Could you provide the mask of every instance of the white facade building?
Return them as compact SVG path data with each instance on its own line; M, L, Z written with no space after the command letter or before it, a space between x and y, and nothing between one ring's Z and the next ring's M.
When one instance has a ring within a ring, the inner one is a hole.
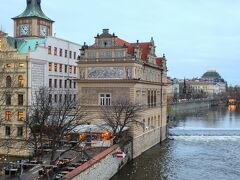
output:
M35 51L30 51L29 54L30 70L28 74L29 83L28 86L30 89L31 93L28 94L29 103L30 105L33 97L34 97L35 91L41 87L48 87L52 89L56 93L52 95L53 101L59 101L59 99L65 97L60 97L60 94L68 89L72 95L72 99L76 99L77 89L76 79L77 77L77 71L78 71L76 62L80 52L79 49L81 49L81 45L65 40L54 37L47 37L43 43L37 45Z

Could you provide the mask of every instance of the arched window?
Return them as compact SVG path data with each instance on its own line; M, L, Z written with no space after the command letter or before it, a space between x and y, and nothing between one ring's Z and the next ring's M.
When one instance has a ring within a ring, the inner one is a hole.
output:
M20 75L18 77L18 85L19 87L23 87L24 86L24 82L23 77L24 76Z
M6 87L9 87L7 88L11 87L12 81L11 77L9 76L7 76L6 79Z

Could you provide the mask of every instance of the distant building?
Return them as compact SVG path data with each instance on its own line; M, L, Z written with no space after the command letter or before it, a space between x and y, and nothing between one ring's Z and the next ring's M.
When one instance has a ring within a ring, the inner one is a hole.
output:
M15 137L18 139L27 138L28 134L26 130L24 121L25 121L27 113L27 108L30 106L34 99L35 92L39 87L44 86L54 89L51 100L54 104L64 100L65 97L64 90L70 91L72 101L76 99L77 89L76 81L78 68L76 62L80 54L81 45L58 38L52 36L52 27L53 21L44 14L41 9L41 1L35 0L28 0L26 10L20 15L13 18L14 22L14 37L9 37L6 33L0 32L0 56L1 74L5 75L1 82L1 93L10 91L9 87L11 83L11 93L7 94L6 97L2 98L1 109L1 116L2 124L0 127L0 138L6 139ZM14 150L9 154L16 155L21 155L25 153ZM0 150L0 154L5 152L4 150Z
M172 101L179 99L177 98L183 99L187 99L191 98L194 99L208 97L213 97L213 96L218 94L225 93L226 91L227 86L227 82L221 77L217 71L213 70L210 70L203 74L204 75L200 78L186 79L172 79L171 82L172 80L171 86L168 87L169 97L177 97L172 99L174 100Z
M166 120L167 100L167 72L165 56L158 58L155 53L155 46L153 38L150 42L140 42L130 43L117 37L114 33L110 34L108 29L104 29L102 34L96 36L94 44L90 46L84 45L82 48L80 61L78 62L80 71L79 72L78 90L81 103L86 107L88 111L92 116L91 123L96 124L102 124L103 122L100 116L100 106L108 106L120 99L128 99L132 102L141 105L144 109L140 119L143 125L138 127L134 126L131 127L132 136L134 137L134 156L137 156L160 141L166 138L166 134L167 124Z
M225 82L224 80L219 74L216 70L208 70L207 72L202 75L201 79L209 82L220 82L224 83Z
M168 98L168 103L170 103L177 100L179 98L180 86L179 81L176 79L172 79L168 78L167 94Z

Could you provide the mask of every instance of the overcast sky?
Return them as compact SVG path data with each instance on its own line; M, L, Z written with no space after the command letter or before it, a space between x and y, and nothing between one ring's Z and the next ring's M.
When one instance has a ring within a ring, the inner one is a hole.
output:
M129 42L142 41L149 41L153 35L157 48L157 53L160 57L164 52L168 60L168 76L179 78L185 78L199 77L209 69L216 69L220 74L231 85L240 84L239 68L240 64L240 0L83 0L42 0L42 9L46 15L55 21L53 31L59 37L79 43L87 42L87 44L92 44L97 33L101 33L103 28L109 28L111 33L115 33L119 37ZM13 22L11 18L22 13L26 6L26 0L1 0L0 9L0 23L5 31L7 31L12 37L13 31Z

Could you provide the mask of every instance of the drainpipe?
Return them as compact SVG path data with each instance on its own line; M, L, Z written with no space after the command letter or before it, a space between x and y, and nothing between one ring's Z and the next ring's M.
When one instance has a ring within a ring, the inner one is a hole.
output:
M160 104L161 110L161 115L160 122L161 120L160 127L160 145L162 141L162 117L163 111L162 113L163 104L162 106L163 100L163 83L162 85L163 81L163 76L162 78L163 74L163 69L161 69L161 106Z

